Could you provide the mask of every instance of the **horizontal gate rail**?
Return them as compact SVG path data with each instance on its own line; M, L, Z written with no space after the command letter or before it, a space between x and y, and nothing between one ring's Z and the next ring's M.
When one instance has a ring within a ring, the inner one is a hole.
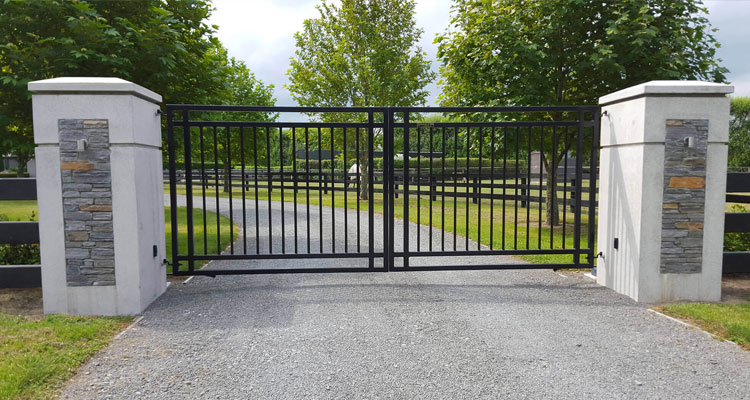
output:
M740 173L727 173L727 189L726 202L746 204L750 204L750 172L742 172ZM746 251L723 252L723 274L750 273L750 249L742 249ZM731 212L725 214L724 232L731 235L736 234L746 235L750 233L750 213Z

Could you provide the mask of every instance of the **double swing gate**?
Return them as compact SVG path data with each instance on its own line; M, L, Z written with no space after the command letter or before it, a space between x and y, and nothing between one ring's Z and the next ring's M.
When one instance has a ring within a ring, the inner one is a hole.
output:
M203 275L489 269L544 268L582 268L593 267L599 107L495 107L491 108L357 107L332 108L184 105L168 105L166 113L171 231L171 266L173 275Z

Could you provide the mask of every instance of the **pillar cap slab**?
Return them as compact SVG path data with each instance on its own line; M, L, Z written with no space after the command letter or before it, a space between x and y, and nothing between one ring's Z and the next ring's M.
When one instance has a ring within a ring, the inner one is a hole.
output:
M28 89L31 93L38 94L130 94L156 104L162 103L162 97L158 94L139 85L119 78L109 77L61 77L49 79L29 82Z
M604 96L599 99L599 105L606 105L636 98L651 96L666 96L683 97L698 96L721 97L734 92L734 86L711 82L697 81L655 80L627 88Z

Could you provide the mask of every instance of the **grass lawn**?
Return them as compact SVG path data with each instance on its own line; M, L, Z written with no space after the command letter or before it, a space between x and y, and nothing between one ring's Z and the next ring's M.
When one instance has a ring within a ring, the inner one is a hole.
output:
M502 249L504 244L506 249L525 249L574 248L574 215L569 209L563 214L562 201L560 205L560 218L565 217L565 240L563 245L563 225L556 226L551 238L550 227L538 221L545 219L545 208L540 211L537 203L531 203L529 208L518 208L518 214L516 218L513 202L506 200L505 215L503 219L502 200L495 200L492 204L488 198L481 201L481 215L479 211L479 205L470 202L467 211L466 202L459 198L455 203L455 213L453 199L446 197L443 208L440 195L431 205L429 196L422 195L419 200L419 214L417 196L411 195L409 201L409 221L430 225L429 212L431 207L433 216L431 226L453 232L481 243L496 249ZM353 191L345 196L342 192L323 194L322 200L317 189L311 189L309 199L311 205L321 204L325 207L331 207L357 209L356 195ZM526 255L517 257L532 263L572 263L573 255ZM584 206L581 218L582 229L581 246L586 247L588 240L587 234L588 210ZM404 217L403 196L395 200L395 217L400 219ZM376 193L373 202L374 212L383 214L383 202L382 195ZM297 194L297 203L307 204L307 195L304 189L300 189ZM294 190L284 190L284 202L294 202ZM261 188L257 190L259 201L268 201L268 192ZM276 189L271 192L271 201L281 201L281 190ZM215 197L216 192L211 188L206 188L205 195L209 201ZM255 190L252 188L244 193L247 200L255 200ZM232 192L233 199L242 198L242 189L235 187ZM193 192L195 196L200 196L204 193L200 187L194 187ZM360 205L361 210L367 210L368 202L361 200ZM179 185L178 194L184 195L186 191L184 185ZM229 193L219 191L219 197L228 197ZM493 228L492 239L490 241L490 223L491 219ZM465 249L460 241L456 244L458 250ZM531 195L538 198L539 192L531 190ZM479 232L477 221L481 221L481 238ZM422 186L422 191L429 191L429 186ZM503 237L503 220L505 223L505 236ZM468 212L469 218L467 231L466 217ZM489 189L484 189L482 193L489 193ZM446 185L446 191L453 190ZM495 190L496 195L502 191ZM585 262L585 256L580 261Z
M37 320L0 313L0 371L0 399L47 399L54 398L57 390L74 372L79 365L109 343L114 336L132 321L132 317L77 317L58 315L53 315Z
M736 342L746 349L750 350L750 303L744 304L715 304L693 303L686 303L684 304L674 304L657 307L657 310L671 316L687 320L696 325L720 337Z
M193 209L194 229L194 246L195 254L217 254L224 250L230 243L230 226L232 226L230 219L222 215L219 216L221 230L217 229L216 218L216 213L206 211L206 240L204 244L203 211L199 209ZM187 207L178 207L178 241L181 254L186 254L187 250L188 237L187 226ZM165 207L166 247L166 258L170 263L172 258L171 226L170 207ZM198 269L210 261L195 261L195 268ZM183 262L180 266L180 270L188 270L187 262ZM234 238L237 239L238 228L234 226L235 233ZM167 266L167 273L173 272L171 266Z
M0 214L7 216L9 221L27 221L38 220L37 202L33 200L4 200L0 202Z

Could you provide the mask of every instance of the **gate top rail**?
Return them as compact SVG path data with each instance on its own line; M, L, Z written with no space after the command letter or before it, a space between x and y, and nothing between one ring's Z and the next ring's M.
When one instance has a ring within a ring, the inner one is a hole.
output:
M469 112L473 113L492 112L550 112L573 111L598 111L600 106L584 105L558 106L508 106L486 107L374 107L351 107L347 106L339 107L284 106L262 106L240 105L209 105L187 104L166 104L167 110L214 111L257 112L267 112L271 113L286 112L345 112L349 113L368 112L385 112L389 111L398 113L403 112L425 113L436 112Z

